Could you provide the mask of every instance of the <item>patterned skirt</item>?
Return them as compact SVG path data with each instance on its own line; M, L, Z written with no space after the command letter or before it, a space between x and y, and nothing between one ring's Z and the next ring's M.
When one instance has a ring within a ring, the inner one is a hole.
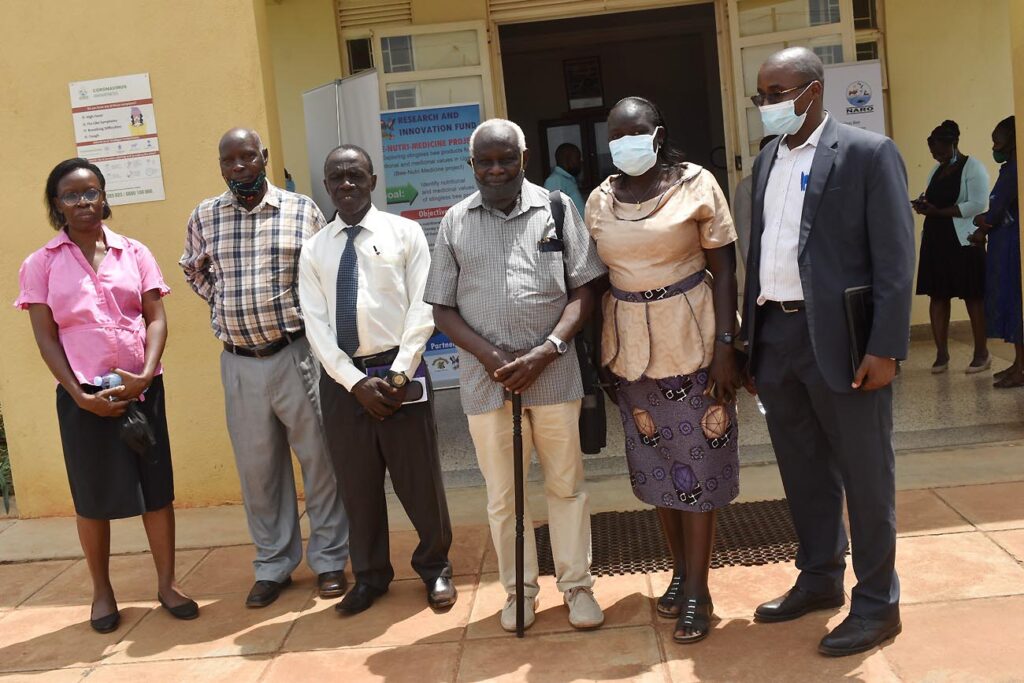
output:
M738 431L735 404L726 406L715 402L704 394L708 381L708 370L701 370L689 375L654 380L645 378L632 382L619 378L617 383L618 403L625 433L625 447L631 485L637 498L651 505L691 511L708 511L724 506L739 494Z

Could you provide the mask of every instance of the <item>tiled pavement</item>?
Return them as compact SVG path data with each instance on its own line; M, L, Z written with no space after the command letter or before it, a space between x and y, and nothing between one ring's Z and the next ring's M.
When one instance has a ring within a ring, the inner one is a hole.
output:
M656 618L652 601L667 585L667 573L599 578L595 592L607 615L606 625L596 632L573 632L552 577L542 577L541 612L523 641L501 632L495 615L503 600L486 527L479 524L457 525L452 556L460 598L453 610L437 615L426 607L423 586L407 565L416 537L407 529L391 533L398 580L370 611L349 619L336 616L331 603L314 597L314 577L304 566L294 574L295 582L271 608L247 611L242 604L251 580L252 548L245 544L180 550L178 558L181 583L201 604L202 616L194 622L177 622L155 604L153 567L147 554L116 555L111 568L124 618L118 632L97 635L88 628L89 595L87 570L80 558L0 564L0 670L16 681L228 681L232 683L335 680L444 681L781 681L1024 681L1024 480L903 490L898 493L899 567L902 582L904 632L893 643L859 656L831 660L815 654L817 640L844 616L845 610L815 613L792 623L757 625L750 618L756 604L787 589L796 575L790 564L723 568L711 572L718 622L707 641L687 648L671 642L671 623ZM0 530L0 548L6 545L14 525ZM61 520L47 520L44 528L53 534ZM209 513L214 521L228 513L216 510Z

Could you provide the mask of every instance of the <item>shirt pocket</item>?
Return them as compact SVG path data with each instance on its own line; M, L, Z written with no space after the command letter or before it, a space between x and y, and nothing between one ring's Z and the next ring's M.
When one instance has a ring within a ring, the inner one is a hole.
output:
M564 251L538 251L536 258L536 270L541 291L562 294L567 294L565 275Z

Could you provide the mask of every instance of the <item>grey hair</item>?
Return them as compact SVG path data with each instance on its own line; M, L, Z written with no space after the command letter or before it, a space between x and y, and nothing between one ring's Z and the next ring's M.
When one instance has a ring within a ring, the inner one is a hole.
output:
M526 144L525 135L521 127L513 121L497 118L492 118L480 123L470 136L469 145L469 151L472 156L474 150L477 137L478 134L484 131L502 127L510 129L515 135L518 151L522 152L526 150Z
M818 81L824 85L824 66L819 56L807 47L797 46L784 49L769 56L765 63L775 66L784 66L792 69L809 81Z

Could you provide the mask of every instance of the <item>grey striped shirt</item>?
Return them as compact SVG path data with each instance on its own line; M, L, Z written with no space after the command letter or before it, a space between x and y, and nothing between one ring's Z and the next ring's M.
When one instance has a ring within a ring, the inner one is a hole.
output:
M570 290L579 287L606 273L595 246L572 202L562 195L565 216L563 229L564 251L539 251L541 239L554 237L555 227L550 211L548 191L525 181L517 204L508 216L484 206L478 191L449 209L440 224L424 297L425 302L457 308L468 325L494 345L509 352L526 351L542 343L558 323L567 302L566 273ZM583 392L576 353L570 344L570 351L553 361L523 396L523 407L561 403L581 398ZM489 378L481 362L460 348L461 401L466 414L481 414L501 408L505 399L502 385Z

